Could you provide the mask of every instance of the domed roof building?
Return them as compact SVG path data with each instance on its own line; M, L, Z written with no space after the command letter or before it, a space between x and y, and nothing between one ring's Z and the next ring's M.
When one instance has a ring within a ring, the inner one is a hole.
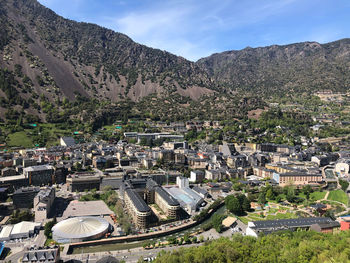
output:
M70 218L62 221L56 224L52 229L52 234L54 240L60 243L67 243L80 242L88 240L97 239L103 237L109 230L110 224L106 220L101 217L73 217L75 218Z

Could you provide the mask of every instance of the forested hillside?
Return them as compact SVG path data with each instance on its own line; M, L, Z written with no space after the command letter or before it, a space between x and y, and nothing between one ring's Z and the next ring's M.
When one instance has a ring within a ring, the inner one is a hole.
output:
M160 263L210 263L214 262L218 263L231 262L252 262L256 263L261 262L270 263L274 262L293 263L313 263L350 262L350 249L349 245L350 239L350 232L348 231L333 235L301 231L299 232L287 232L279 234L272 234L260 237L257 239L252 237L236 235L232 239L222 238L216 241L208 242L205 245L194 248L180 249L174 252L162 252L155 262Z

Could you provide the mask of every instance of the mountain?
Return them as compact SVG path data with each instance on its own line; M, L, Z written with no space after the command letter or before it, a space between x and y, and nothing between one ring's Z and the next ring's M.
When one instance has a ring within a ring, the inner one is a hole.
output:
M272 94L283 95L290 93L294 93L311 92L324 89L336 91L347 91L350 87L350 39L344 39L326 44L320 44L316 42L309 42L299 43L281 46L275 45L267 47L252 48L248 48L238 51L229 51L212 55L206 58L200 59L197 64L204 68L208 74L215 82L219 82L232 90L241 91L251 91L257 94L268 96Z
M249 110L266 107L263 98L271 94L284 95L293 92L312 92L318 89L346 90L349 86L350 71L349 39L322 45L310 42L281 46L275 46L224 52L193 62L161 50L147 47L134 42L128 36L93 24L77 22L63 18L34 0L0 0L0 118L14 124L38 121L84 123L98 122L94 127L118 118L149 118L157 120L173 120L197 118L208 119L237 118L246 116Z

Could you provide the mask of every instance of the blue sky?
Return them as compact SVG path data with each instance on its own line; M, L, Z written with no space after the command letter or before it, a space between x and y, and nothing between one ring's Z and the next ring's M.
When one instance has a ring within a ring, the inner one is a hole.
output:
M94 23L109 28L127 35L137 42L148 46L165 50L193 61L217 52L242 49L248 46L255 47L277 44L286 44L304 41L315 41L324 43L344 38L350 37L350 0L344 0L191 0L39 0L43 4L62 16L74 20Z

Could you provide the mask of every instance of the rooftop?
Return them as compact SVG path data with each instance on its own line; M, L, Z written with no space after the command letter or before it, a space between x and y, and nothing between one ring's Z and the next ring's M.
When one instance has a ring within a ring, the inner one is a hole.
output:
M26 221L22 221L22 222L15 224L13 227L11 234L12 235L23 233L28 233L26 232L32 231L37 227L41 226L41 223L37 223Z
M288 219L272 220L268 220L256 221L252 222L254 226L252 226L253 228L262 229L278 228L285 227L289 228L298 227L309 227L313 224L328 223L333 221L331 218L327 217L309 217L305 218Z
M129 197L138 211L141 212L146 212L150 211L150 209L143 199L132 189L129 188L125 190L126 193Z
M39 165L37 166L32 166L24 168L23 171L26 172L40 171L47 170L53 170L54 168L53 166L49 165Z
M180 205L178 201L172 196L161 187L159 186L155 188L155 191L169 204L167 205L174 206L178 206Z
M40 187L23 187L18 189L13 193L16 194L26 193L33 192L38 192L40 191Z
M74 200L69 203L69 204L63 214L62 218L78 217L85 216L92 216L109 215L113 214L113 213L104 202L100 200L96 201L80 201Z

